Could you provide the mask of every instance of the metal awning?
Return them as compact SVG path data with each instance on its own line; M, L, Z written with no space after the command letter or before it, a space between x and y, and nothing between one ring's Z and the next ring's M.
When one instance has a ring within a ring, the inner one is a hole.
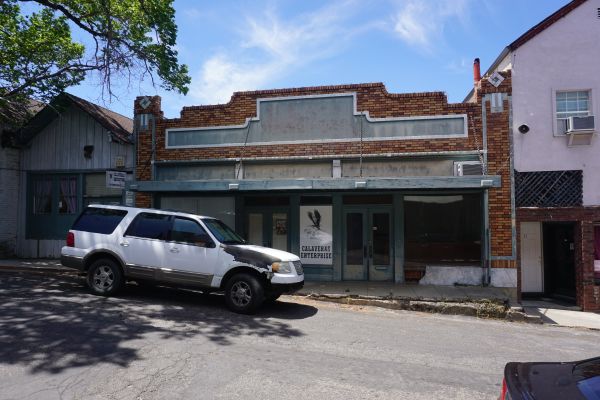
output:
M413 190L426 189L485 189L501 186L501 176L453 176L431 177L367 178L338 178L266 180L203 180L195 181L191 180L181 181L132 181L127 183L127 189L132 191L147 192L207 192L252 191L283 190L287 191L328 190L394 190L409 189Z

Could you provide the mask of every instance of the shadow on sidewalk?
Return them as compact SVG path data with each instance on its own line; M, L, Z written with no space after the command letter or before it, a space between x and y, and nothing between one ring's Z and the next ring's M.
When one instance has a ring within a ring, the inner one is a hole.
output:
M161 288L139 288L129 284L120 297L111 298L97 297L87 293L81 278L74 276L51 277L46 275L0 273L0 364L18 364L28 367L32 373L46 372L57 373L69 368L90 366L100 363L110 363L125 367L144 356L130 342L134 340L147 339L185 340L196 337L203 337L219 345L225 346L233 344L237 336L277 337L287 339L303 336L303 332L282 320L301 319L316 315L316 307L291 303L278 302L261 310L258 315L248 316L231 313L225 308L222 296L214 295L203 295L195 292Z

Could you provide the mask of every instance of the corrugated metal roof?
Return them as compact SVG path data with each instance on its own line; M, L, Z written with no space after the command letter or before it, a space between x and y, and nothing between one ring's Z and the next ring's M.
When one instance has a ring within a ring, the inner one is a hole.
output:
M131 136L133 132L133 120L127 117L78 97L67 93L65 95L69 97L76 105L89 114L103 126L124 142L132 142Z
M102 126L111 132L116 140L123 143L133 143L132 135L133 133L133 121L132 119L73 95L68 93L63 93L55 98L52 102L41 109L21 130L21 141L26 144L36 135L70 106L74 105L91 116Z

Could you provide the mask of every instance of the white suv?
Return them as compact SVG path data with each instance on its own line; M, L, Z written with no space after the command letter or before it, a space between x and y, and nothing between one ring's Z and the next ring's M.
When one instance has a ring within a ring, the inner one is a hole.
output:
M284 293L291 293L303 287L304 277L301 263L297 255L274 249L245 244L244 240L220 220L186 213L118 206L92 205L84 210L68 233L66 246L62 248L61 262L64 266L79 269L87 274L87 284L93 293L106 296L114 294L124 285L126 279L142 282L156 282L173 286L196 287L206 291L224 291L227 306L233 311L241 313L252 313L265 301L273 301Z

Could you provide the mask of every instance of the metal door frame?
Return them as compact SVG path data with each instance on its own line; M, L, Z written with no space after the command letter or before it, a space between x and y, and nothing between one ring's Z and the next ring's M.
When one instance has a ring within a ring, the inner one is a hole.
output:
M367 254L366 257L363 249L363 266L365 270L364 278L359 280L352 280L358 282L363 281L370 282L370 271L372 255L372 248L368 249L368 243L373 241L372 238L373 213L382 212L388 213L389 217L389 231L390 267L392 268L390 280L382 281L383 282L394 281L395 277L395 264L394 259L395 255L394 248L394 210L392 205L344 205L342 210L343 226L343 234L341 239L342 245L341 249L342 253L341 277L342 281L346 280L344 276L344 272L346 263L347 237L347 214L360 212L363 216L363 248L367 246L366 250Z
M248 238L248 215L252 213L258 214L259 213L263 215L263 243L266 242L270 244L266 247L272 247L273 237L273 214L284 213L287 215L287 251L289 252L291 248L291 236L290 229L291 207L287 206L278 206L274 207L268 206L253 206L249 207L245 207L243 211L244 234L246 241Z

